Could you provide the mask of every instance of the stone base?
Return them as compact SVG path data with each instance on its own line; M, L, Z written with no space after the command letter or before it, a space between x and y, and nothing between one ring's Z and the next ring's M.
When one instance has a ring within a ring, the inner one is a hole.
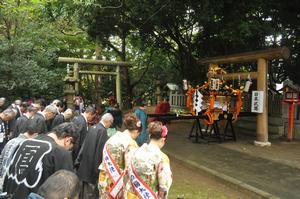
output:
M270 144L272 143L268 142L254 141L254 145L257 146L264 147L268 147L272 145Z

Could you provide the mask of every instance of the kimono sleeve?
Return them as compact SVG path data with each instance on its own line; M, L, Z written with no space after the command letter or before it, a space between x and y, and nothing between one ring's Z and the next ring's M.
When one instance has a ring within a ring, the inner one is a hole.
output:
M125 156L125 168L128 168L128 166L131 161L131 159L135 151L137 150L138 146L136 142L134 141L131 143L130 143L125 151L124 158Z
M162 162L159 164L158 168L158 172L159 190L159 195L164 197L161 198L167 198L168 193L172 183L172 173L171 171L169 157L168 159L167 155L163 154Z

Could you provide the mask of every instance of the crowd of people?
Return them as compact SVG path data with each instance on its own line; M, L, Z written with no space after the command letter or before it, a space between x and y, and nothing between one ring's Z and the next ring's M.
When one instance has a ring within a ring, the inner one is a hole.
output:
M27 199L57 199L61 198L78 199L122 199L152 198L163 199L167 198L172 181L169 159L161 150L167 139L168 128L158 121L153 121L148 124L148 120L144 103L138 101L136 110L123 115L116 102L106 109L100 109L96 106L87 106L74 109L67 109L62 101L55 99L48 106L41 100L34 100L29 103L16 100L10 105L6 106L5 98L0 98L0 198ZM82 99L76 98L75 101L79 106Z

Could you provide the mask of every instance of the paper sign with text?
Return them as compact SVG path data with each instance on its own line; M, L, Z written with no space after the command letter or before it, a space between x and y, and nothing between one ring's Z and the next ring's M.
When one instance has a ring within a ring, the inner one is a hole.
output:
M251 112L258 113L263 113L264 99L264 91L252 91L252 95L251 108Z

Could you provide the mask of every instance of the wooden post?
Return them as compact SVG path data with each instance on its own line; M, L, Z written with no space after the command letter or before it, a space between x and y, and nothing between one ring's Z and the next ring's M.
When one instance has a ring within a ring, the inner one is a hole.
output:
M121 101L122 103L121 96L121 83L120 70L120 66L117 66L116 69L116 95L117 101L119 105L119 108L122 109L122 105Z
M257 122L256 137L256 141L254 141L254 144L260 146L270 146L271 144L268 140L268 104L267 99L268 101L267 73L267 60L260 57L257 61L257 70L258 74L257 79L257 90L259 91L263 91L264 94L263 99L263 112L257 114Z
M79 67L78 63L74 63L74 79L76 80L75 85L75 93L78 94L79 94Z
M287 137L288 141L292 141L293 137L294 123L294 108L295 110L294 104L295 106L294 102L290 103L288 105L288 131Z

